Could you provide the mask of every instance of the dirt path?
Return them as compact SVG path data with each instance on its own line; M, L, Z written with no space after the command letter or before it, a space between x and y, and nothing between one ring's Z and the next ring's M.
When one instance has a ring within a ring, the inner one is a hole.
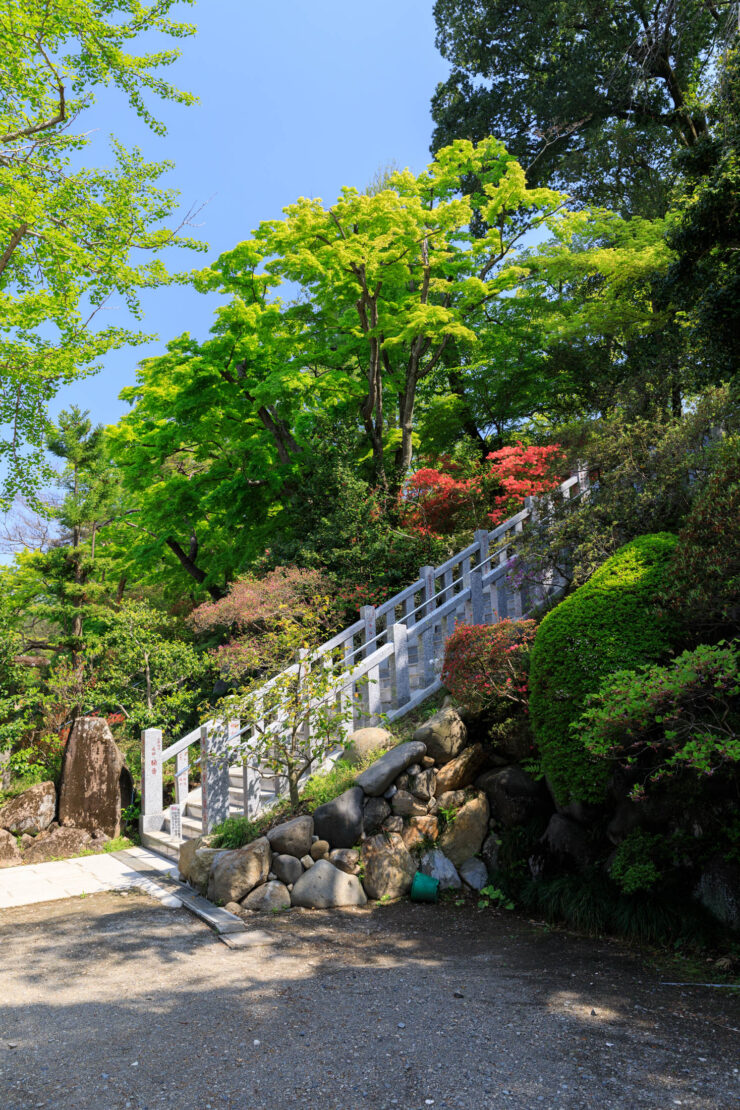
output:
M97 895L0 912L0 1106L5 1110L156 1110L278 1110L288 1106L313 1110L480 1110L491 1108L673 1108L720 1110L740 1105L740 1001L733 992L666 987L632 955L613 944L585 941L535 927L505 914L407 904L341 913L299 911L263 923L276 942L260 948L229 949L183 910L166 909L140 893Z

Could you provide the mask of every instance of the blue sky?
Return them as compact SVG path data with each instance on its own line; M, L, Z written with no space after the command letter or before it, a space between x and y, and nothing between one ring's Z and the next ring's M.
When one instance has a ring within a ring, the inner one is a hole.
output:
M419 171L428 161L431 133L430 100L436 84L448 71L434 46L433 0L376 0L370 5L348 0L203 0L193 8L183 4L176 13L199 26L197 36L182 42L182 57L167 73L172 82L198 95L199 103L189 108L167 104L158 112L169 128L165 139L152 135L117 94L105 92L84 119L85 129L96 128L85 162L103 165L109 160L108 136L113 133L127 146L140 145L150 160L170 159L176 164L166 183L180 191L183 209L206 203L196 235L210 245L206 255L171 252L167 262L176 269L200 266L248 236L260 220L278 217L283 207L302 194L333 200L344 183L365 187L380 166L393 162ZM76 403L90 410L95 421L112 422L128 407L116 399L121 388L132 383L138 358L162 351L167 340L185 331L205 339L217 299L204 297L185 287L154 290L145 297L143 330L159 334L157 342L108 354L102 373L61 390L51 411ZM114 307L103 322L128 323L126 311Z

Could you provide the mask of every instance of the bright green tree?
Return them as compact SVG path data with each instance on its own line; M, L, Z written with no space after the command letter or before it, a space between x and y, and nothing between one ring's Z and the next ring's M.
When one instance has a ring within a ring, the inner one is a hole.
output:
M139 36L159 33L178 39L193 32L193 28L168 17L175 0L159 0L149 4L125 0L0 0L0 426L0 458L4 467L0 501L5 507L18 493L31 500L45 474L44 449L48 428L47 405L61 386L98 368L105 351L143 338L139 332L120 326L98 326L97 314L111 297L119 297L134 316L140 316L139 291L172 280L156 253L168 245L198 246L177 234L169 222L177 203L177 194L156 185L170 163L147 163L138 149L128 150L113 139L112 164L98 169L82 165L90 136L79 123L99 87L115 86L155 133L165 133L147 105L149 95L188 104L193 98L165 81L158 71L176 60L177 50L169 48L138 54L130 51Z
M356 462L381 490L394 495L410 465L417 439L417 393L450 349L474 347L487 314L515 288L520 273L512 263L527 230L538 228L561 207L562 197L546 189L530 190L520 166L495 139L476 145L460 141L443 151L424 173L393 172L372 195L346 187L334 205L302 198L285 210L285 219L262 223L252 237L196 276L200 289L227 293L231 300L219 309L211 338L201 345L184 335L169 345L167 354L141 364L137 385L123 392L134 408L111 433L114 456L132 503L124 528L137 532L136 558L176 560L196 584L216 596L236 570L245 569L283 523L285 503L296 499L317 438L331 421L353 421L357 431ZM485 212L490 231L480 238L468 230L475 208ZM463 182L474 173L481 187L472 198L462 194Z
M491 303L508 294L516 285L517 271L511 264L527 231L535 230L562 205L563 198L548 189L529 189L522 168L498 140L487 138L476 145L461 140L440 151L426 171L416 175L407 170L389 174L386 187L370 195L345 187L337 201L327 208L320 199L301 198L285 209L285 218L262 223L251 239L223 256L198 278L203 289L232 293L234 299L219 323L229 329L229 364L221 371L232 376L235 387L274 405L287 396L301 397L305 405L314 403L316 380L323 392L354 397L379 485L396 486L410 466L414 447L417 391L453 343L475 344L477 327ZM286 438L280 428L271 429L279 462L289 462L301 445L299 426ZM270 292L287 283L299 289L291 303L277 302ZM488 230L478 237L469 232L475 211L483 214ZM265 350L271 317L281 320L276 337ZM474 195L462 195L463 183L472 176L479 184Z

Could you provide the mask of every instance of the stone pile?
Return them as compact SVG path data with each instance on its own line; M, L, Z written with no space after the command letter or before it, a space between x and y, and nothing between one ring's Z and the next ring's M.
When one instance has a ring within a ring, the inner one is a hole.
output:
M133 792L133 782L106 721L100 718L79 718L74 726L66 750L59 796L53 782L49 781L32 786L0 808L0 868L75 856L83 851L100 851L108 840L121 832L122 808L131 803Z
M186 842L180 852L179 873L203 895L234 910L277 911L291 907L322 908L363 905L370 899L386 901L407 895L417 870L440 880L441 889L480 889L487 883L490 863L495 863L500 840L491 829L491 795L505 794L506 785L492 779L488 757L480 744L469 744L464 722L454 708L445 707L415 732L413 739L390 748L357 776L352 787L308 816L298 816L269 830L266 835L237 850L215 849L209 836ZM349 738L353 748L361 750L366 740L375 749L392 745L392 735L380 729L360 730Z

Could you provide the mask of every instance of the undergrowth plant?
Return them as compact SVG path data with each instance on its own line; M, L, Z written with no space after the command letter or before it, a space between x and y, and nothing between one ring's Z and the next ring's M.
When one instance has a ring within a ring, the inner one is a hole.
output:
M382 748L370 752L357 764L340 758L330 769L311 776L300 792L297 805L293 804L288 797L282 798L267 811L254 820L249 820L245 817L229 817L212 832L211 843L214 847L232 849L239 848L262 836L274 826L297 815L313 813L318 807L335 798L351 787L359 774L383 754Z
M700 779L710 777L722 768L740 763L740 645L723 643L713 646L701 645L692 651L685 651L665 666L656 665L616 672L607 678L597 694L587 700L587 708L571 730L577 742L598 758L638 777L632 792L635 798L643 797L647 785L691 771Z

